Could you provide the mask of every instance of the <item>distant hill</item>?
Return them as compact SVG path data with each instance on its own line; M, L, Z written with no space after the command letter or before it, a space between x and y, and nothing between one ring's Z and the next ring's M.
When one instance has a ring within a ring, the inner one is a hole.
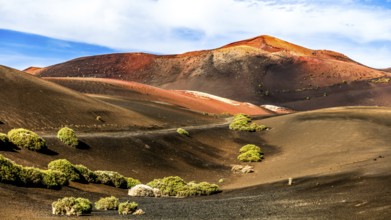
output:
M38 67L32 66L30 67L29 67L23 70L24 72L34 75L38 75L43 68L42 67Z
M130 53L112 54L78 58L67 62L47 67L41 70L39 75L43 77L93 77L117 79L133 81L168 89L192 90L204 92L230 99L258 104L276 104L298 109L312 109L316 108L346 105L390 105L390 101L367 94L369 88L380 86L371 84L369 80L386 76L385 72L362 65L339 53L326 50L312 50L269 36L261 36L229 44L216 49L192 52L176 55L156 55L141 53ZM379 91L389 90L389 85L382 84ZM350 92L355 93L354 97L350 96ZM366 97L360 96L366 93Z

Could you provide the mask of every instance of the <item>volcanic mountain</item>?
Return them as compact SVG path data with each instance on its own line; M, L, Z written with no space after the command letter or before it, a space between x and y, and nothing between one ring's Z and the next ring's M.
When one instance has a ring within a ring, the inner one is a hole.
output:
M138 82L163 88L200 91L231 99L259 104L274 104L301 109L311 109L323 107L351 105L391 105L390 100L385 93L390 90L389 84L378 85L370 82L371 79L385 77L388 73L364 66L339 53L326 50L312 50L269 36L261 36L233 43L216 49L191 52L175 55L156 55L141 53L128 53L112 54L78 58L67 62L50 66L40 70L39 76L46 77L92 77L118 79Z

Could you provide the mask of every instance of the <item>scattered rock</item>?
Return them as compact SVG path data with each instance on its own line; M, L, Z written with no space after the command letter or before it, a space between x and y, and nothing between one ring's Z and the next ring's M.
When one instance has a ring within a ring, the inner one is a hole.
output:
M142 215L146 213L141 209L137 209L136 211L131 214L136 215Z
M136 197L160 197L161 195L161 193L159 189L153 188L149 186L141 184L139 184L129 189L128 194L129 196Z
M250 173L254 172L254 167L249 165L244 165L246 166L240 165L233 165L231 169L231 171L233 171L235 173Z

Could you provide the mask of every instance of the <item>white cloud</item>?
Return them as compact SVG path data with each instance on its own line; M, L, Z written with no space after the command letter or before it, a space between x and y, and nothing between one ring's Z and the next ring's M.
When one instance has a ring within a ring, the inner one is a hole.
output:
M126 51L146 51L160 53L178 53L191 50L213 48L235 41L263 34L268 34L309 47L329 49L337 49L364 64L376 67L386 67L391 66L391 30L391 10L384 8L358 4L356 0L346 0L342 1L332 0L313 1L307 0L263 0L243 0L239 1L231 0L146 0L142 1L130 0L69 0L65 1L57 0L0 0L0 28L9 29L37 34L60 39L96 44ZM383 45L378 45L373 42L387 42ZM189 37L188 34L199 34L195 37Z

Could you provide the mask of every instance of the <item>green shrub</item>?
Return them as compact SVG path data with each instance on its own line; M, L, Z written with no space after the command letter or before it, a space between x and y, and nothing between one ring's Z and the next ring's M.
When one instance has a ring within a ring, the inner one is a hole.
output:
M7 134L1 133L0 134L0 146L8 144L9 140Z
M61 188L61 186L66 185L68 185L68 180L65 175L62 172L50 170L45 170L41 171L43 172L42 184L48 188Z
M58 215L65 215L69 216L71 215L75 215L79 216L85 214L90 214L92 210L92 206L91 202L87 199L83 198L65 197L61 199L58 199L58 201L52 203L52 213Z
M240 148L239 152L242 153L244 153L251 150L254 150L260 153L261 153L261 148L255 145L251 144L247 144Z
M177 196L181 197L198 196L209 195L214 194L218 192L220 192L219 186L215 184L211 184L206 182L194 183L196 182L190 182L180 190L178 191Z
M262 156L260 152L256 150L250 150L240 154L237 158L239 160L243 162L257 162L261 160L262 158Z
M120 203L118 207L118 213L123 215L131 214L137 210L138 206L139 205L135 202L131 202L127 201L127 202Z
M29 167L24 167L15 163L12 161L0 155L0 182L3 182L21 186L32 187L58 188L60 188L61 186L69 184L64 174L60 172L47 170L42 170L37 168Z
M189 132L182 128L179 128L176 130L178 134L188 136L190 135Z
M60 129L57 134L57 138L62 142L67 145L73 147L77 147L79 143L78 139L73 129L66 127L64 127Z
M95 171L95 173L97 176L97 181L100 183L111 186L114 186L118 188L127 188L128 183L126 178L122 175L117 172L111 171L103 171L97 170L99 171Z
M186 182L181 178L177 176L171 176L161 179L155 179L147 184L153 188L157 188L161 191L162 195L172 196L176 196L179 190L180 191L185 185L186 187Z
M181 178L177 176L171 176L161 179L156 179L148 183L147 185L153 188L157 188L161 191L162 195L171 196L188 197L186 196L208 195L220 192L218 185L205 182L198 183L192 182L187 183Z
M389 83L391 79L391 78L383 77L375 79L373 79L370 81L373 83Z
M20 175L22 170L22 166L16 164L12 161L6 158L2 155L0 155L0 182L11 183L11 184L20 185L22 184L22 182L20 178Z
M231 130L248 131L253 132L257 131L261 131L267 129L267 127L263 125L259 125L253 122L249 116L242 114L236 114L234 117L233 121L230 123L229 127Z
M98 183L97 176L94 172L87 168L86 166L78 164L79 165L74 165L74 168L78 171L81 176L81 177L85 182L92 183Z
M31 150L38 151L43 150L47 148L46 143L46 141L37 134L31 131L21 128L17 128L19 129L13 129L8 132L8 135L9 141L19 147L24 148Z
M256 162L260 161L263 157L261 148L255 145L251 144L248 144L240 148L239 153L240 151L240 155L236 158L239 160L243 162Z
M59 171L63 173L69 181L72 181L84 183L98 183L125 189L133 187L134 185L141 184L139 180L128 177L125 177L117 172L111 171L102 171L100 170L96 171L92 171L83 165L74 165L69 161L65 159L60 159L52 161L48 164L48 169Z
M95 203L95 208L98 210L114 210L118 209L119 203L119 199L113 196L109 197L101 198L96 202Z
M80 173L71 162L65 159L60 159L52 161L48 164L48 168L51 170L55 170L64 173L68 180L78 182L84 182L84 179Z
M126 177L127 183L127 188L129 189L139 184L140 184L142 183L138 180L133 178L128 177L127 179Z

